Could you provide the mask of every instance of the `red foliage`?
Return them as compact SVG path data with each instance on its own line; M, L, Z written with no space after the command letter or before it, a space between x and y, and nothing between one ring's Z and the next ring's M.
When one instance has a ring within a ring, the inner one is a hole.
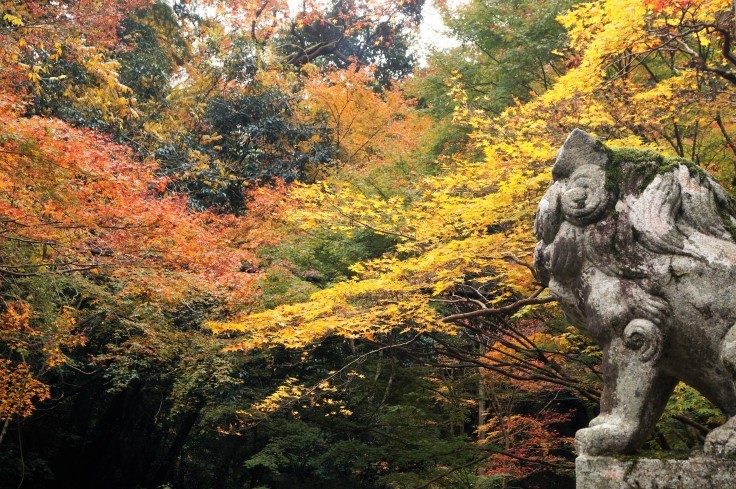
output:
M664 11L670 12L673 11L684 11L688 9L691 5L691 0L645 0L646 5L652 8L652 10L656 13Z
M487 475L507 475L514 479L524 478L537 471L547 469L556 464L564 465L567 461L563 454L562 450L570 451L572 444L572 438L561 436L554 427L569 420L570 414L546 409L534 415L522 414L495 417L486 425L486 430L490 439L494 444L504 447L502 452L492 456L483 471Z

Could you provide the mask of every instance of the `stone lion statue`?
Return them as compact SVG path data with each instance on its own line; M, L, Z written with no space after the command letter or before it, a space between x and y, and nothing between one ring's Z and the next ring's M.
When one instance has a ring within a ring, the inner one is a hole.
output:
M654 152L623 149L611 150L582 130L572 131L558 154L552 173L554 182L539 204L535 224L536 246L535 263L541 280L558 300L569 321L595 340L602 347L604 380L600 415L575 435L579 455L604 455L629 453L641 447L651 433L678 380L693 386L731 418L705 438L705 455L721 458L736 458L736 240L736 206L720 185L694 164L682 159L666 158Z

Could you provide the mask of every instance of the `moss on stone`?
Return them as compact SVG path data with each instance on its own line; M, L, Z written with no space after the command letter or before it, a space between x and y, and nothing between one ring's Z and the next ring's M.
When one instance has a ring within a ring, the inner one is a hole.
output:
M698 174L705 175L704 170L685 158L677 157L668 157L654 151L645 149L623 147L621 148L607 148L610 159L606 173L606 188L612 191L619 192L623 190L642 192L654 179L657 175L666 173L682 165L688 168L692 176ZM634 184L634 188L622 189L622 185L628 184Z
M731 215L728 210L723 206L719 204L718 210L725 228L731 236L735 243L736 241L736 225L733 221Z
M609 161L605 169L606 176L605 189L617 195L620 189L621 182L623 181L623 174L621 165L617 161L613 152L610 148L606 148L609 156Z

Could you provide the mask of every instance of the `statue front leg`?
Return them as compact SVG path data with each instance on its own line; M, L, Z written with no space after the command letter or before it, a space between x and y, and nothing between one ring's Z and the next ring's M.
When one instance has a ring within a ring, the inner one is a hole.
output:
M723 382L721 405L731 417L725 424L713 430L707 435L704 446L704 450L707 455L717 458L736 459L736 415L733 415L736 410L736 396L734 392L734 386L736 382L736 324L727 333L722 341L720 355L720 360L730 375L730 382ZM726 386L730 385L730 389Z
M637 319L630 322L625 329L623 338L614 338L604 350L604 370L605 376L600 415L591 421L589 428L579 430L576 435L576 445L578 454L591 456L620 454L633 452L643 444L652 432L677 382L674 378L663 373L656 365L661 349L662 338L659 328L648 320Z

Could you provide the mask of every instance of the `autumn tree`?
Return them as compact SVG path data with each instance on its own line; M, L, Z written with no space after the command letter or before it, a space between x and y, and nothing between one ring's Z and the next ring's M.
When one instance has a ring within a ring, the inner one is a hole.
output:
M10 422L30 416L36 403L50 398L49 378L90 335L90 326L108 318L129 314L130 302L170 304L196 294L213 294L226 301L249 301L256 274L245 272L244 263L255 263L254 246L276 239L266 228L258 228L258 236L251 235L262 215L276 212L269 191L251 193L251 217L241 219L209 212L193 213L186 199L165 193L169 181L158 174L156 162L138 157L130 149L113 143L110 137L83 129L76 129L57 119L27 115L48 106L40 100L41 94L53 90L77 67L93 80L83 85L70 84L66 98L91 110L99 109L124 119L135 112L131 89L120 82L119 62L108 57L123 29L124 13L149 2L111 3L93 14L86 2L53 4L27 2L5 6L2 49L7 68L3 72L4 95L0 103L0 170L3 182L0 188L2 305L0 312L5 319L1 340L3 379L1 416L4 437ZM248 248L249 234L255 239Z
M456 7L440 2L440 9L450 34L459 42L459 46L446 51L433 52L428 59L428 66L414 82L414 90L422 102L431 107L432 113L450 115L455 105L452 98L446 96L448 81L452 79L463 87L466 95L475 107L497 114L516 101L524 102L550 88L554 82L567 68L566 54L567 40L565 30L555 19L570 8L576 2L531 2L513 0L493 2L472 1Z
M422 2L233 2L169 3L141 1L107 3L92 14L91 2L4 2L1 31L0 170L0 375L0 477L42 486L53 478L92 487L106 479L115 487L178 485L217 487L376 486L445 487L516 483L529 487L570 484L571 434L594 414L599 394L599 351L565 321L535 277L531 223L558 146L575 126L595 133L611 147L638 146L685 156L727 178L733 177L731 5L726 2L599 1L587 3L470 2L444 14L464 47L431 56L429 69L399 84L412 67L407 48ZM696 393L681 387L650 448L691 446L720 418Z
M236 410L271 392L275 381L283 380L282 369L273 369L273 357L254 358L246 369L239 357L222 353L223 341L202 328L203 320L259 305L258 288L268 293L262 250L273 246L281 237L283 180L308 180L339 165L332 130L339 125L320 108L308 108L305 84L317 95L317 72L299 74L282 68L276 36L285 37L284 23L272 29L274 44L264 43L269 27L256 18L255 31L237 30L217 12L158 2L115 2L92 14L91 4L5 3L2 51L9 69L3 71L2 141L3 166L2 313L8 327L2 336L2 478L41 486L51 478L92 486L103 479L124 488L137 484L160 486L196 470L198 479L219 486L241 477L255 484L263 470L255 460L246 469L242 465L279 436L251 433L247 446L229 431ZM339 140L353 151L366 142L360 157L372 170L380 166L373 154L387 137L368 137L364 126ZM370 43L377 10L354 14L346 36ZM359 100L378 102L374 80L351 70ZM364 51L387 53L392 40L384 39ZM226 7L238 7L237 15L248 15L248 5L229 2ZM381 104L383 120L391 125L390 104ZM213 456L201 458L192 447L206 447ZM407 73L405 65L385 76L392 78ZM393 136L401 135L398 122L387 130ZM415 133L399 147L416 145ZM410 473L417 456L402 465ZM40 406L52 415L35 416ZM429 423L423 441L434 434ZM274 269L291 265L274 260ZM144 474L134 469L143 465L150 467ZM282 361L294 363L290 353Z
M333 2L321 13L304 2L288 26L288 32L279 42L282 51L287 55L286 62L295 66L302 66L307 63L335 66L346 70L350 65L371 66L378 72L376 79L385 86L394 80L400 80L410 73L414 62L409 50L415 29L420 23L423 0L413 0L405 2L371 2L363 1Z
M208 0L203 3L221 8L228 16L227 22L236 26L238 32L258 50L273 49L283 55L285 64L298 68L309 63L335 66L346 69L350 64L371 65L378 69L380 82L387 84L408 74L412 66L412 59L408 52L411 37L421 18L422 0L413 0L399 3L380 0L361 0L318 2L309 0L293 4L280 0L266 0L258 2L220 2L216 0Z
M521 223L531 217L535 198L530 189L541 191L548 177L543 173L536 175L526 166L513 166L511 161L535 161L541 168L555 152L551 144L545 147L534 146L486 148L488 160L482 163L454 160L436 177L429 168L416 167L403 190L375 186L370 174L347 167L319 184L295 189L292 195L299 203L287 218L303 232L348 237L365 231L392 239L394 243L374 259L352 264L346 281L315 291L307 302L289 304L247 317L241 325L212 325L217 330L236 329L239 335L234 347L249 351L275 344L302 351L336 336L409 352L415 360L450 369L457 368L476 373L478 369L511 375L521 381L546 381L565 391L596 399L595 368L587 363L578 349L567 350L550 336L542 342L546 324L532 320L524 328L500 318L520 310L524 306L550 302L550 297L540 296L527 263L534 240ZM300 396L304 388L287 386L278 399ZM384 172L401 162L388 159L376 168ZM542 457L523 457L530 466L542 464ZM419 337L427 340L419 351L410 347ZM501 454L502 450L493 449L476 463ZM327 98L328 108L347 98ZM481 344L489 355L478 355Z
M453 119L469 128L471 149L448 160L439 175L421 174L410 192L387 199L357 191L351 182L334 191L329 182L294 190L301 211L288 216L304 230L325 229L348 235L363 229L393 237L397 244L378 257L353 264L349 279L314 292L308 301L284 305L225 324L212 324L217 331L238 330L234 348L250 351L275 344L300 350L334 337L374 342L382 347L402 349L413 336L432 339L431 353L423 352L427 361L437 365L437 355L519 383L543 382L573 398L581 411L593 410L598 398L598 351L556 317L554 308L532 309L553 300L537 284L530 261L534 241L530 228L536 203L549 181L549 167L565 136L576 126L599 133L612 146L655 147L728 172L729 127L722 117L728 92L719 87L728 82L730 45L722 32L730 20L729 2L706 2L666 5L633 1L628 4L601 2L584 4L559 18L570 39L569 52L548 52L548 62L564 66L544 85L544 75L534 79L542 89L527 91L525 98L489 110L459 75L447 81L454 103ZM485 423L501 434L510 414L489 408L487 391L483 396ZM699 414L679 412L684 423ZM504 454L484 462L497 467ZM663 449L670 443L664 438L653 442ZM531 433L541 425L525 420ZM510 457L529 458L518 452L509 451ZM480 154L480 161L465 156Z

